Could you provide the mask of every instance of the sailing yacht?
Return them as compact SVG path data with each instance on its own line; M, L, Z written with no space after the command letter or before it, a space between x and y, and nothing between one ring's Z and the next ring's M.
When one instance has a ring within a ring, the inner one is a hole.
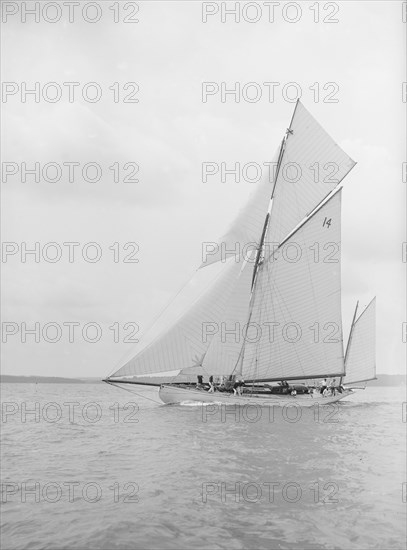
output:
M355 388L363 388L369 380L375 379L375 298L358 316L356 307L345 352L343 344L341 295L341 219L342 181L356 164L333 140L298 100L291 121L274 158L272 175L260 183L225 235L216 242L204 247L203 261L185 288L179 293L141 344L137 353L104 380L110 384L129 388L141 383L159 387L160 400L170 404L191 402L239 404L283 405L297 403L303 406L332 403L351 395Z

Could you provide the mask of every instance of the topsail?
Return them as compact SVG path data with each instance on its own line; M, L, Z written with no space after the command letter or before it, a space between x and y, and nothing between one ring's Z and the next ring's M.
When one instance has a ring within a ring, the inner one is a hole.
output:
M259 243L266 214L272 207L272 213L268 235L269 242L278 244L325 198L334 190L354 166L355 162L346 154L298 100L290 126L271 164L270 174L256 189L227 232L219 241L213 253L208 255L201 267L223 260L225 256L224 251L236 249L237 253L253 243Z
M355 162L346 154L311 115L299 101L298 101L290 127L287 131L287 138L283 144L284 151L273 195L272 213L268 238L270 242L279 244L303 219L311 213L318 204L334 190L354 166Z

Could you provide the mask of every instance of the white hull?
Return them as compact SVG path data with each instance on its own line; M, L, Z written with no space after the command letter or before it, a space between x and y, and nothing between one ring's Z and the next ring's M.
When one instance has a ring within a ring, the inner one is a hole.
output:
M183 388L172 385L161 385L159 392L159 396L162 401L167 404L181 404L190 402L213 403L218 403L230 405L245 405L254 404L262 406L286 406L295 404L306 407L311 407L317 403L323 405L328 405L336 402L344 398L353 393L351 389L345 389L342 393L338 393L334 396L330 396L324 397L318 393L312 394L297 394L296 396L271 394L267 395L254 395L244 394L240 396L228 393L220 392L210 393L204 390L198 390L194 388Z

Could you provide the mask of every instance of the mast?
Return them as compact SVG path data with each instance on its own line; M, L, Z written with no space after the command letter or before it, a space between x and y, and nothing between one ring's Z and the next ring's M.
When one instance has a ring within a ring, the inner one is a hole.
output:
M249 305L249 314L242 346L233 373L237 368L237 374L242 375L242 369L244 356L244 352L248 330L253 311L254 297L256 286L258 271L263 261L262 256L264 248L264 244L268 229L270 220L273 198L285 151L286 145L289 135L293 135L293 131L291 128L295 113L300 100L297 99L296 105L291 119L289 128L286 131L281 143L273 185L270 201L262 232L256 257L252 280L251 295Z
M291 125L294 118L295 111L297 107L299 100L297 100L296 106L292 117L290 123L290 127L287 129L285 134L281 143L277 164L275 177L274 178L273 187L271 195L268 209L263 228L259 245L257 252L255 264L253 273L252 288L254 287L258 270L261 263L261 256L263 251L265 238L268 230L271 213L273 199L277 181L280 171L281 166L285 151L288 136L293 134L293 131L291 129Z
M289 127L286 131L281 144L278 158L277 163L276 171L273 183L273 187L270 199L268 210L265 221L257 254L254 270L253 276L252 287L254 286L257 273L260 262L262 250L263 250L265 237L267 233L268 228L271 214L272 203L280 170L286 147L288 136L293 134L293 130L291 128L294 118L297 107L299 103L299 99L297 99L296 103L290 123Z
M255 283L258 270L261 263L261 256L264 244L265 237L267 232L270 217L270 213L268 212L266 216L262 233L259 245L256 256L255 264L253 272L252 282L251 289L253 290Z
M350 346L351 340L353 335L353 331L355 323L358 307L359 301L357 301L353 317L349 335L344 358L345 370L346 373L346 362ZM339 381L339 385L343 384L342 383L343 376L341 376Z

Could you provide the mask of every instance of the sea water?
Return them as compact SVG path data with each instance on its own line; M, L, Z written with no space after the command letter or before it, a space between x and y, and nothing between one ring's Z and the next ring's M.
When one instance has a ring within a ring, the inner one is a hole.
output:
M136 387L137 394L103 384L2 384L1 456L2 460L2 548L7 549L234 549L402 549L406 547L405 388L372 388L361 391L332 406L305 409L295 406L282 408L238 407L218 405L161 405L155 388Z

